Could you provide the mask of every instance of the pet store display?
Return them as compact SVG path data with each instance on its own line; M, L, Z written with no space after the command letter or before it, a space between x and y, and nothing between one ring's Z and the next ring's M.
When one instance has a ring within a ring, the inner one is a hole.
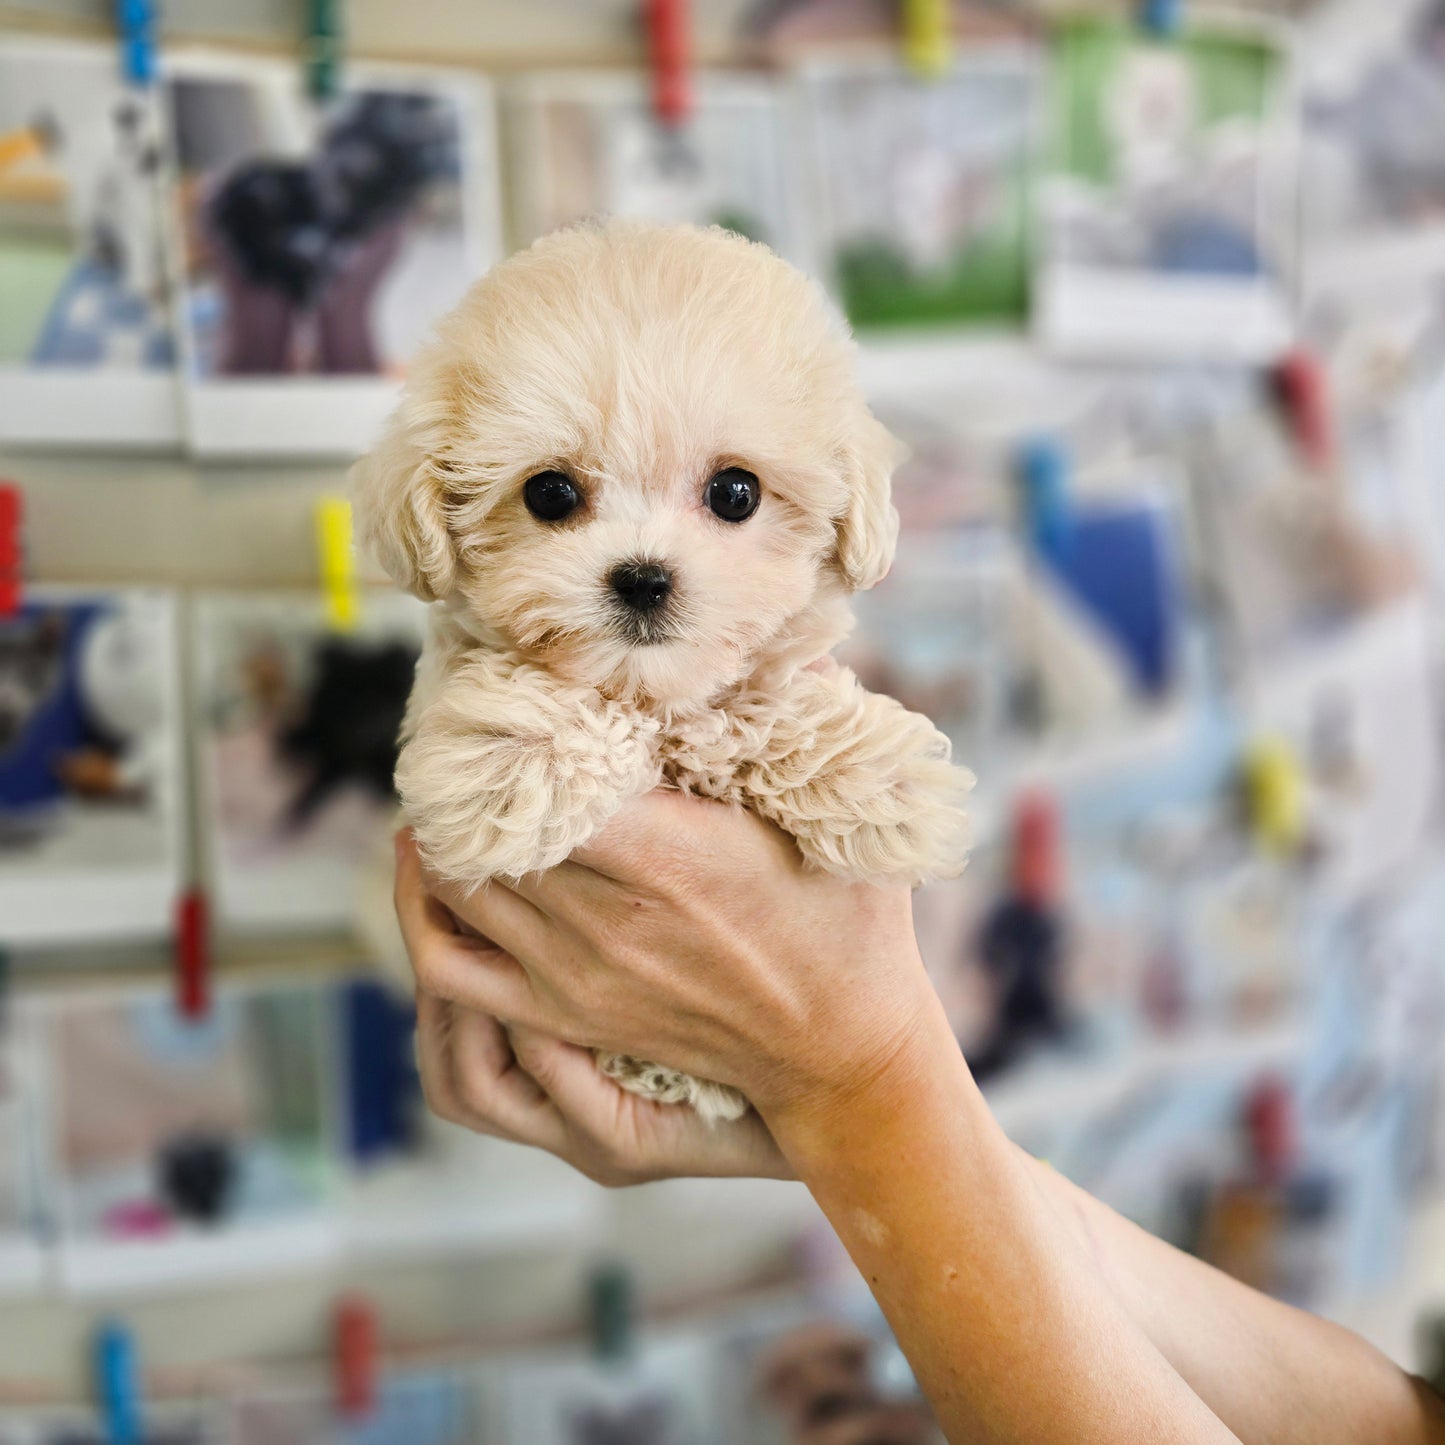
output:
M0 618L0 947L36 947L165 939L171 933L184 870L181 709L177 604L174 594L154 589L96 590L34 588L16 614Z
M155 95L124 83L111 46L6 38L0 45L0 442L115 448L174 446L182 435L175 351L162 242L161 139Z
M392 783L398 736L422 640L424 610L412 601L377 591L364 594L356 627L342 631L328 624L326 599L319 593L213 593L195 599L193 626L193 703L212 895L217 926L238 931L343 930L356 915L359 880L377 843L389 836L396 807Z
M1113 360L1182 359L1256 363L1271 360L1292 336L1288 281L1295 261L1289 123L1280 102L1286 60L1279 35L1263 27L1206 28L1204 20L1173 34L1152 34L1127 20L1083 14L1060 20L1051 39L1052 95L1048 170L1041 183L1040 261L1036 302L1039 334L1046 344L1071 354Z
M802 218L791 112L785 87L762 77L705 76L697 83L690 112L671 125L656 116L643 76L600 73L542 73L519 78L509 88L505 110L520 188L516 239L522 242L597 215L721 226L764 243L791 259L803 259Z
M455 72L352 67L341 94L322 102L307 98L297 69L279 62L190 55L166 62L164 89L175 172L170 190L189 444L199 454L353 454L366 446L414 352L497 253L496 168L491 92L481 79Z

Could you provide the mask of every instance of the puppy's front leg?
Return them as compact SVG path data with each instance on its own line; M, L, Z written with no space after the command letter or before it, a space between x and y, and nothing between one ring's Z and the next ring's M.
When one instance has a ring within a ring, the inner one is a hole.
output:
M805 857L825 871L870 881L919 883L958 875L967 860L968 818L962 802L975 780L968 770L950 763L950 742L923 716L907 711L896 700L867 692L848 668L833 666L824 671L799 673L785 695L764 704L773 716L762 756L744 768L739 781L750 805L795 838Z
M651 789L660 777L652 746L658 724L600 696L594 689L563 684L546 671L493 654L473 652L447 669L433 696L417 711L398 762L396 779L403 806L429 868L445 879L470 888L494 877L512 878L559 863L603 826L625 799Z

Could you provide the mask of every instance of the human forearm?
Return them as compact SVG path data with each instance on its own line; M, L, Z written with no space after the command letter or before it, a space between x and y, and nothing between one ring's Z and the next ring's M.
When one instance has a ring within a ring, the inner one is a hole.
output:
M1006 1445L1022 1442L1224 1441L1232 1438L1131 1319L1089 1255L1080 1232L1062 1217L989 1115L937 1006L927 1011L917 1034L881 1070L844 1095L773 1109L764 1116L797 1173L808 1184L874 1291L951 1440Z
M1020 1150L1016 1158L1030 1172L1060 1218L1088 1248L1121 1305L1186 1382L1241 1439L1281 1445L1351 1445L1366 1439L1381 1445L1420 1445L1445 1439L1445 1407L1435 1395L1350 1331L1265 1296L1139 1228Z

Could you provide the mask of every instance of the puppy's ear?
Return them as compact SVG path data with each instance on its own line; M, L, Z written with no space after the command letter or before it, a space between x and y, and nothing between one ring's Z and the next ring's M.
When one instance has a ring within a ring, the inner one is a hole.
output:
M399 418L394 420L374 450L353 466L350 481L359 539L398 585L427 602L447 596L455 583L456 551L446 522L444 488L429 457L414 441Z
M837 555L840 571L850 591L869 589L882 580L892 565L900 520L891 502L891 474L902 454L901 444L864 408L853 437L842 453L842 464L849 491L846 509L837 524Z

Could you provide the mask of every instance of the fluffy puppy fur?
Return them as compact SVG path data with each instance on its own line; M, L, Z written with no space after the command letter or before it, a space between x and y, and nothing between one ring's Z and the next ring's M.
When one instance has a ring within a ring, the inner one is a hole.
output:
M911 883L958 873L965 861L967 771L949 765L949 743L926 719L866 690L826 654L850 629L847 594L877 584L891 564L898 522L888 494L896 443L870 413L855 380L852 341L816 286L765 248L717 229L612 222L554 233L496 267L475 285L416 365L382 442L354 474L360 531L395 581L434 605L431 632L404 725L397 788L429 868L466 887L553 866L600 829L626 798L663 784L750 807L792 835L809 863L852 878ZM691 1103L708 1117L738 1117L747 1104L734 1090L628 1058L601 1057L601 1067L626 1088L662 1101ZM709 510L709 480L731 467L756 477L761 498L752 516L731 522ZM526 482L544 472L563 473L575 490L576 510L549 522L528 510ZM671 586L643 613L621 601L613 574L624 563L664 569Z

